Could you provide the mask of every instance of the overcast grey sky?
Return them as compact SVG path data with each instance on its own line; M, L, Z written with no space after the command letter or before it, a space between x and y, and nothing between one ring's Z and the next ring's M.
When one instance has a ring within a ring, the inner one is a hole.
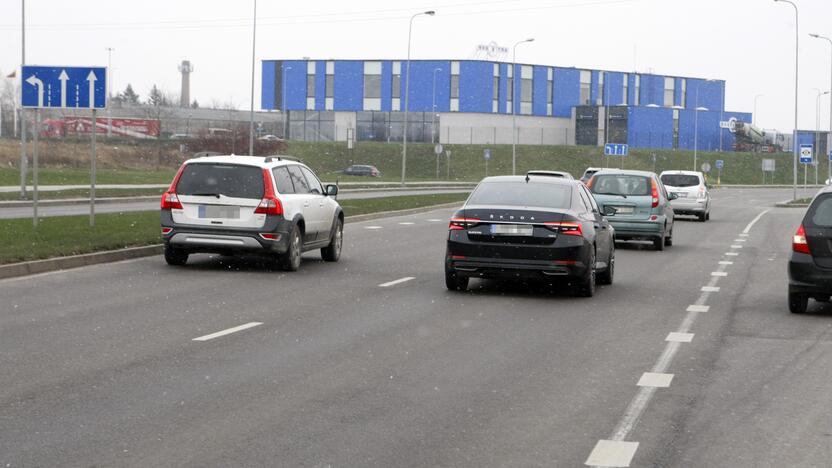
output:
M767 0L418 0L393 2L377 0L258 1L256 104L259 108L260 59L313 57L317 59L374 58L406 58L408 17L413 13L434 8L438 15L415 20L412 58L473 59L476 44L492 42L507 46L530 36L536 41L518 48L519 62L726 79L728 110L752 111L754 96L759 94L757 124L790 132L793 125L794 13L790 5ZM184 58L193 63L192 96L205 106L213 101L231 101L241 108L249 108L252 1L83 0L76 2L53 0L27 0L27 64L107 65L106 47L113 47L114 89L122 90L128 81L143 98L153 83L176 94L180 85L177 64ZM827 90L830 85L830 44L807 36L811 31L832 37L832 0L795 0L800 9L800 128L815 128L816 88ZM0 0L0 70L7 73L20 63L20 0ZM829 126L829 97L821 98L821 128Z

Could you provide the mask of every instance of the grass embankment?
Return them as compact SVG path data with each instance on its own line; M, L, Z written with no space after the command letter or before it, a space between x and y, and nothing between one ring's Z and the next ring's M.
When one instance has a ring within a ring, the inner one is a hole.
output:
M85 215L79 216L51 217L41 219L38 227L34 229L31 219L0 220L0 264L4 264L138 246L161 243L158 211L122 213L96 215L96 227L89 227L89 217ZM468 194L440 194L436 195L420 195L373 199L345 200L342 205L347 216L377 212L422 207L464 200Z
M401 175L401 143L358 142L353 150L348 150L345 142L309 142L291 141L285 153L302 159L326 181L380 181L397 182ZM99 162L98 183L169 183L181 161L189 157L189 153L180 153L178 145L166 143L161 145L154 142L108 143L104 140L98 146ZM531 169L567 170L577 177L589 166L620 166L622 157L603 157L602 148L590 146L553 146L519 145L517 149L517 169L519 174ZM489 162L489 175L507 174L511 172L511 145L443 145L452 154L448 160L444 154L438 158L439 180L446 180L448 172L452 181L477 181L485 176L484 148L491 149L492 158ZM763 184L762 159L776 159L776 172L765 179L767 183L790 184L792 180L792 155L784 153L771 154L698 152L697 166L708 161L714 168L717 158L725 161L721 179L722 184ZM40 184L84 184L89 182L89 161L88 146L75 142L48 140L42 144ZM693 151L631 149L630 156L623 159L625 169L654 170L651 155L656 154L655 171L693 168ZM414 143L408 145L407 181L437 180L437 158L432 144ZM19 159L19 143L0 138L0 185L15 185L19 183L19 170L14 167ZM369 164L378 167L384 176L378 179L340 175L336 172L352 164ZM818 169L821 175L826 173L828 162L822 161ZM713 169L709 177L715 182L717 171Z
M159 189L96 189L96 198L130 198L146 196L160 196L165 191L164 187ZM89 199L89 189L71 189L73 190L39 191L38 194L39 200L60 199ZM16 201L20 200L19 192L0 192L0 201ZM29 199L31 199L31 194L28 195Z

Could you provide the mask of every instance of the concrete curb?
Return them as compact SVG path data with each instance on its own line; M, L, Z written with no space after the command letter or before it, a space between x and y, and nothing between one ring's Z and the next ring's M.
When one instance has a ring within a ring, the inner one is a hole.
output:
M115 250L25 262L4 265L0 265L0 280L10 278L25 276L98 264L114 262L149 256L159 255L163 253L163 244L155 244L150 246L133 247ZM440 209L459 206L464 202L458 202L427 206L410 209L366 214L346 217L345 222L354 223L383 218L428 212Z
M782 208L806 208L810 205L808 203L804 204L791 204L790 201L792 200L786 200L779 202L775 203L775 207Z

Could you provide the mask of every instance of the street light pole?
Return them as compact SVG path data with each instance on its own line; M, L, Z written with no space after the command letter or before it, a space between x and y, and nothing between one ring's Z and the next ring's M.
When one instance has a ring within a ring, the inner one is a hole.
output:
M255 75L255 62L256 40L256 34L257 0L253 0L253 19L252 42L251 76L250 105L250 117L249 140L249 155L253 156L254 150L254 97Z
M436 73L443 70L440 68L435 68L433 72L432 102L432 143L435 143L435 134L436 126L435 122L436 110Z
M827 137L827 152L832 152L832 98L830 101L830 108L829 133ZM826 41L832 46L832 38L827 37L816 34L810 34L810 36L817 39L821 39ZM828 162L828 179L832 179L832 162ZM832 90L832 71L830 71L830 90ZM832 48L831 47L830 52L832 52ZM832 64L832 60L830 63Z
M111 60L112 53L115 49L111 47L107 47L106 49L108 53L108 64L106 81L108 104L112 97L111 94L111 84L113 73L112 71ZM112 129L111 107L109 104L107 107L107 136L109 139L112 135L111 129Z
M814 148L813 155L815 159L815 185L817 185L817 170L820 159L819 150L820 122L820 99L822 96L830 94L830 91L821 92L821 90L817 88L816 107L816 129L814 143Z
M756 94L754 98L754 102L752 118L752 125L754 125L756 121L757 107L757 102L758 98L765 96L764 94Z
M25 110L21 101L20 112L21 143L20 162L20 199L26 199L26 184L27 174L26 167L27 163L26 146L26 121ZM22 84L24 79L23 74L23 68L26 62L25 57L25 0L21 0L21 35L22 39L21 43L22 47L21 54L21 74L20 79Z
M422 15L431 16L436 15L434 10L427 11L415 14L410 19L408 32L407 55L407 59L405 83L404 121L402 158L401 179L401 185L405 185L406 170L407 148L408 121L409 101L410 62L411 52L412 25L415 18Z
M512 120L512 175L516 175L516 145L517 139L516 118L516 114L515 110L517 105L515 89L516 89L518 81L516 66L516 49L519 44L530 42L534 42L534 37L516 42L513 47L512 66L511 106ZM522 72L520 79L521 91L521 97L522 95Z
M795 16L795 101L794 122L793 139L792 143L793 149L793 198L797 200L797 175L798 153L797 141L798 119L798 100L799 78L799 16L797 4L789 0L773 0L777 2L789 3L794 8Z

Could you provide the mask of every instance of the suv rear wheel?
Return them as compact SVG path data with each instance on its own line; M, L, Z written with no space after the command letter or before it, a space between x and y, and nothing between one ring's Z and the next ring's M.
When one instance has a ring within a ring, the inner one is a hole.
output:
M165 245L164 252L164 257L168 265L177 266L181 266L186 264L188 259L189 255L188 253L180 249L175 248L170 245Z
M454 271L446 266L445 269L445 281L447 289L454 291L466 291L468 288L469 278L464 276L460 276Z
M808 305L808 300L809 298L807 294L795 292L789 287L788 299L789 307L790 312L796 314L802 314L806 312Z
M296 225L294 225L290 235L287 251L279 257L279 261L281 268L287 271L296 271L300 268L302 248L300 228Z

